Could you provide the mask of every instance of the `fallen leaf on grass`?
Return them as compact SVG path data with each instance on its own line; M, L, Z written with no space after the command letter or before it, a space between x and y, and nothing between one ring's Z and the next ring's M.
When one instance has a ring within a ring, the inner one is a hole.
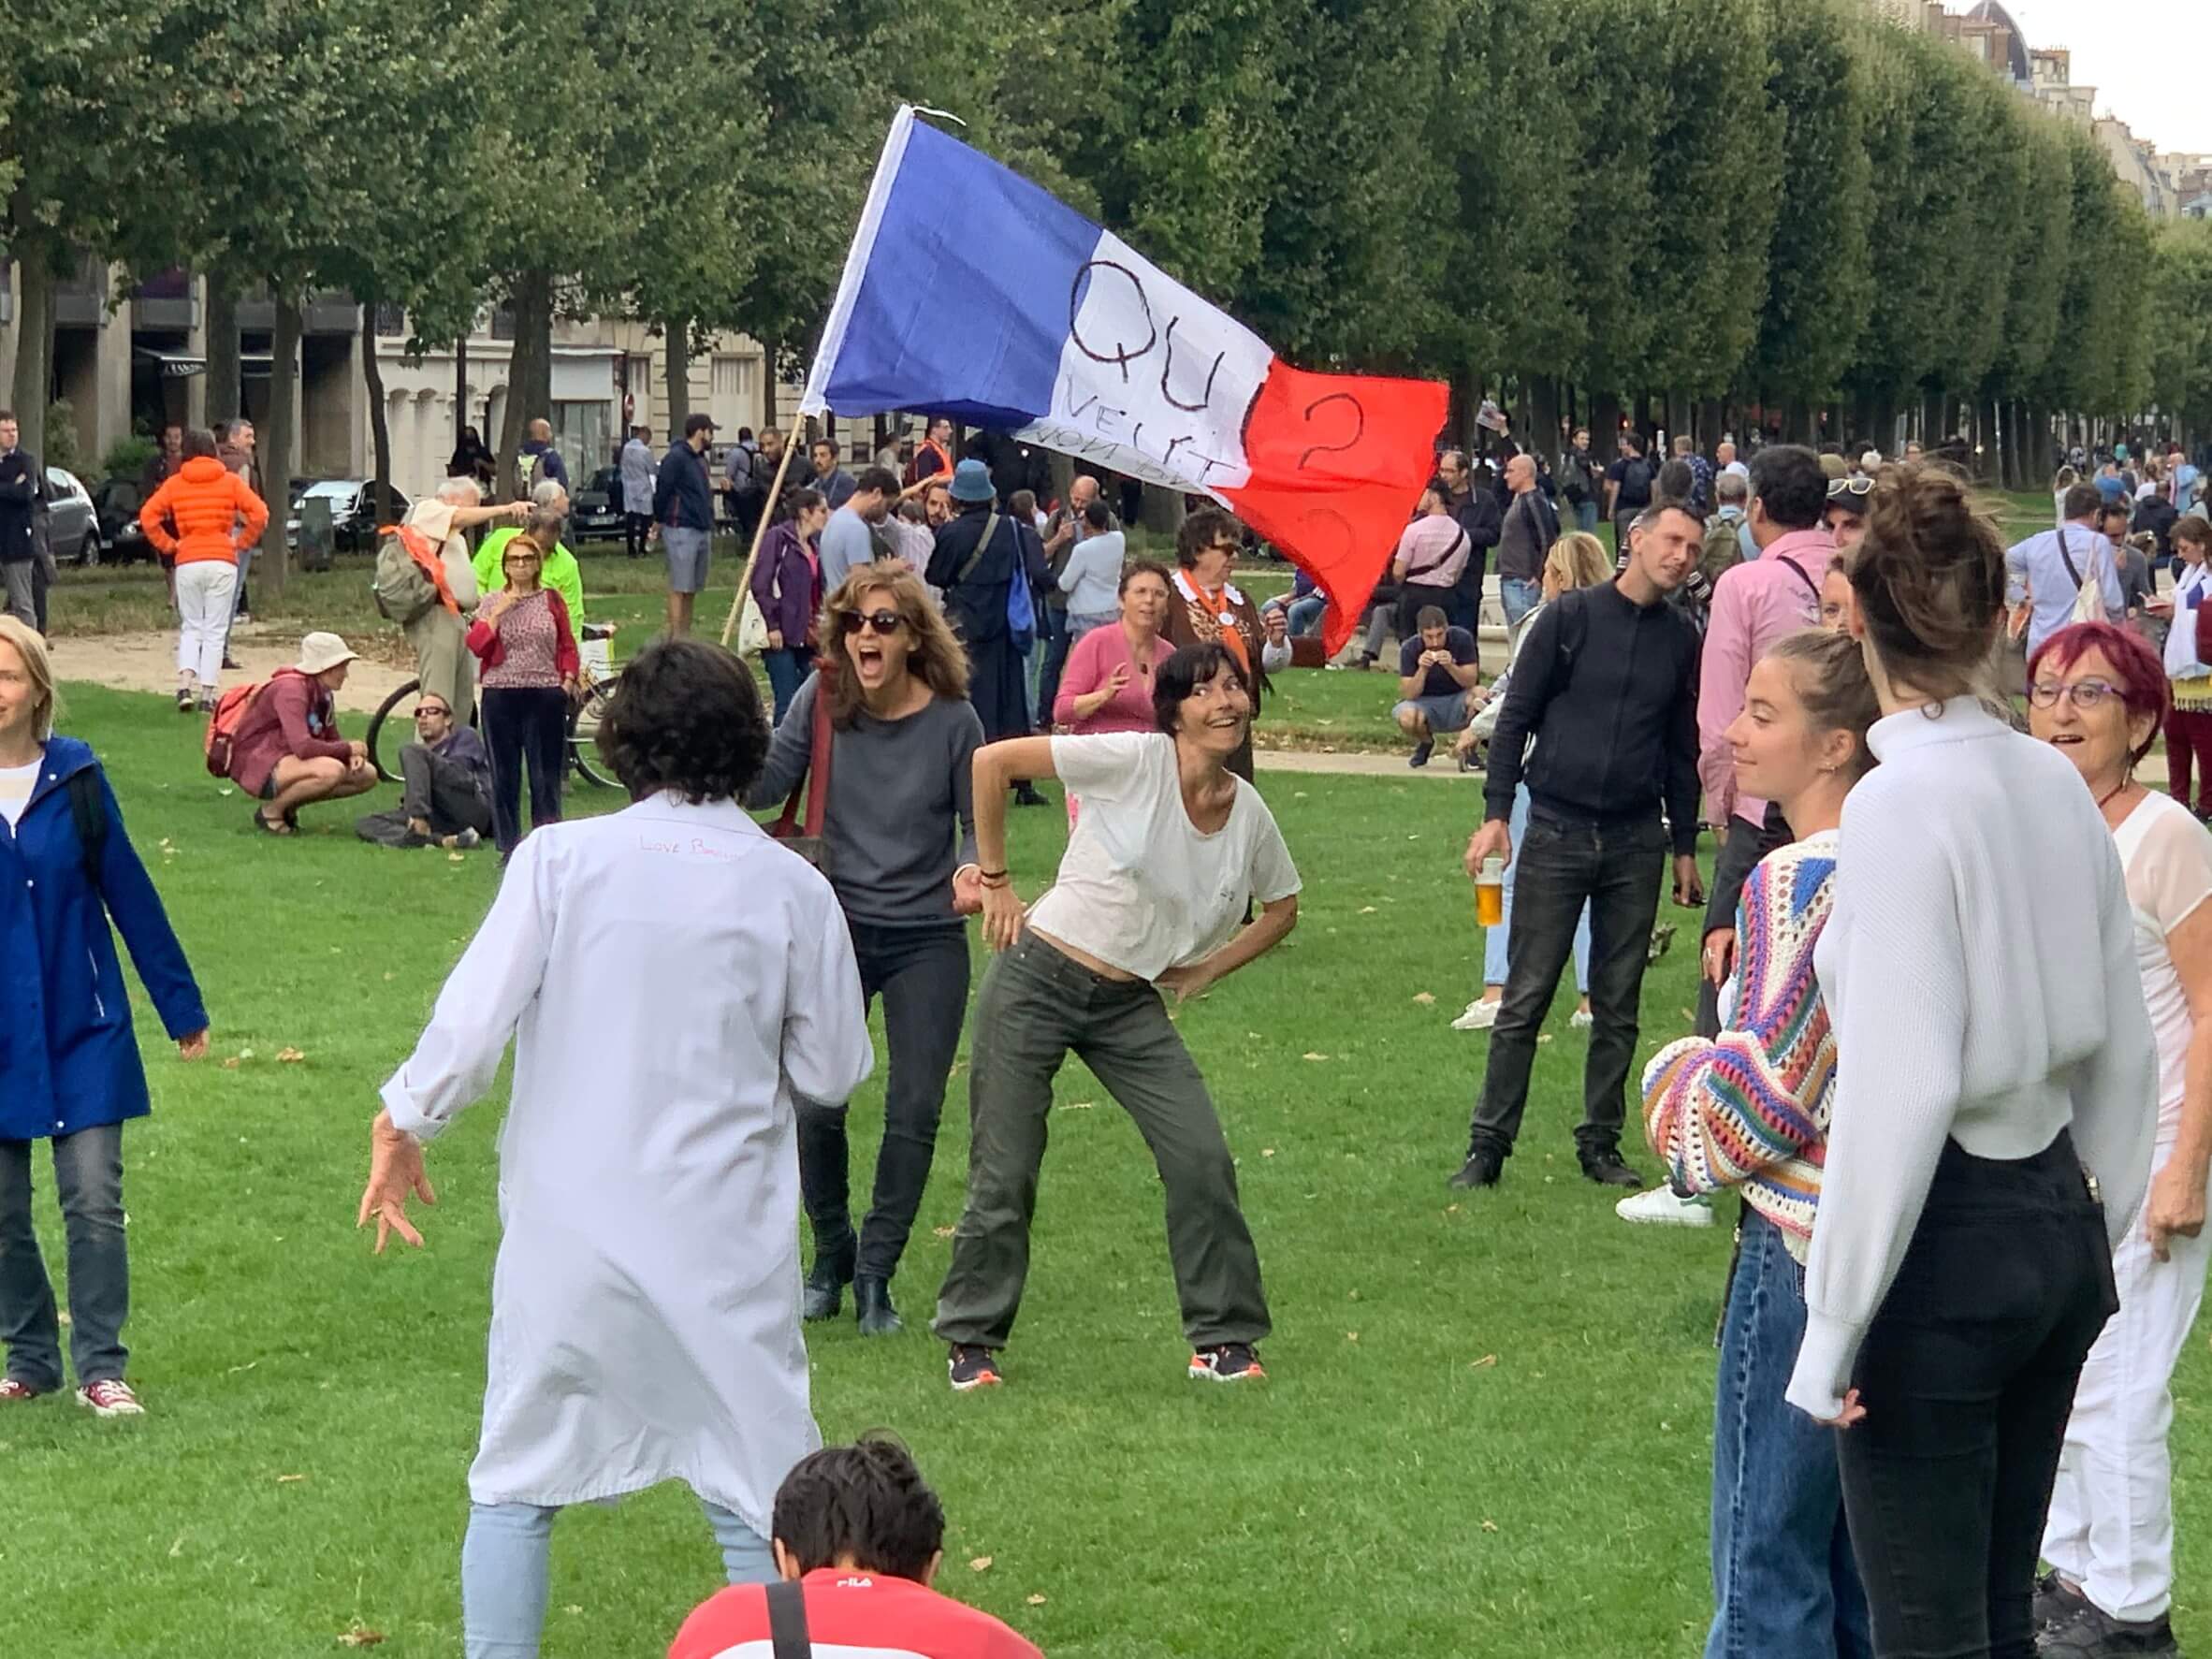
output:
M1436 999L1433 993L1421 992L1414 995L1412 999L1416 1004L1423 1006L1433 1006Z
M234 1375L257 1368L258 1361L228 1368L225 1375Z
M1087 1110L1094 1109L1096 1102L1085 1100L1084 1101L1070 1101L1063 1104L1061 1110Z
M300 1483L307 1480L308 1477L302 1474L289 1474L277 1476L276 1480L278 1484Z
M934 1235L939 1238L952 1238L954 1234L955 1229L952 1227L938 1227L933 1229Z
M1498 1363L1498 1356L1494 1353L1488 1354L1470 1363L1469 1369L1478 1369L1493 1367Z
M582 1615L585 1609L581 1605L570 1604L565 1606L563 1610L568 1615L574 1617Z
M462 864L466 862L465 855L458 851L448 851L447 861L452 864Z
M233 1056L225 1059L222 1063L224 1070L238 1070L240 1063L239 1056Z
M172 1543L167 1552L170 1559L182 1558L185 1535L180 1534Z
M1033 1594L1026 1598L1026 1605L1034 1607L1046 1605L1047 1597L1041 1594Z
M1275 1156L1275 1148L1263 1148L1261 1155L1263 1158L1271 1158Z
M1346 1332L1346 1341L1355 1343L1359 1342L1359 1332L1355 1331Z
M363 1649L380 1645L386 1639L383 1633L357 1623L337 1637L338 1645L348 1648Z
M1544 1044L1553 1041L1553 1035L1546 1032L1537 1036L1537 1043Z
M990 1569L994 1563L994 1558L987 1555L972 1558L968 1564L972 1571L980 1573Z
M279 1062L294 1064L302 1063L307 1057L303 1052L294 1047L287 1046L278 1052L276 1058Z
M1315 1052L1307 1052L1302 1056L1305 1061L1314 1062L1322 1062L1328 1060L1330 1056L1325 1054Z
M1370 905L1362 907L1358 913L1363 915L1376 913L1376 907Z
M1482 1531L1492 1534L1498 1533L1499 1529L1494 1521L1485 1519L1480 1523Z

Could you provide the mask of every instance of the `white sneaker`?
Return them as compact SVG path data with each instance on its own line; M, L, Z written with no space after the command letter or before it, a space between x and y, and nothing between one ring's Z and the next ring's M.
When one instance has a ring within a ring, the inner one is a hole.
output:
M1594 1026L1594 1013L1590 1010L1579 1008L1570 1015L1570 1027L1574 1029L1591 1029Z
M1662 1186L1622 1200L1616 1206L1616 1214L1623 1220L1637 1224L1708 1227L1713 1224L1714 1215L1710 1199L1702 1196L1686 1199L1680 1198L1667 1186Z
M1469 1003L1463 1014L1451 1022L1451 1029L1463 1031L1482 1030L1492 1028L1497 1020L1501 1005L1499 1002L1478 999Z

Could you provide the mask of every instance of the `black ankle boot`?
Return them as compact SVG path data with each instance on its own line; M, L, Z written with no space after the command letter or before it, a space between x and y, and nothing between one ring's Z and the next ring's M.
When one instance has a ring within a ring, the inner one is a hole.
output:
M903 1324L890 1299L887 1279L862 1275L853 1281L854 1296L860 1332L865 1336L895 1334L903 1330Z
M843 1286L852 1280L855 1251L849 1245L845 1250L835 1252L819 1252L812 1269L805 1281L802 1299L802 1317L808 1321L818 1321L836 1317L840 1311Z

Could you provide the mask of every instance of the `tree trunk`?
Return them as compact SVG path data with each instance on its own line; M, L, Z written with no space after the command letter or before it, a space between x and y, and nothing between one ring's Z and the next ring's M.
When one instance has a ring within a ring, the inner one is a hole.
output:
M361 346L363 381L369 402L376 522L381 526L392 523L390 435L385 388L377 355L373 303L362 303Z
M51 400L53 275L43 243L18 241L17 250L21 308L18 322L18 342L11 398L19 418L19 444L33 456L44 457L46 415Z
M510 292L517 326L508 378L508 398L496 454L495 499L505 493L506 482L515 476L515 461L532 420L551 417L551 377L552 275L545 269L531 269L517 274Z
M689 401L689 318L679 316L669 319L664 331L664 371L667 437L673 444L682 434L691 412Z
M271 377L266 424L259 445L264 488L271 508L255 573L264 582L263 593L281 596L285 590L290 558L287 538L289 483L293 463L293 434L297 419L298 358L303 324L299 303L280 289L277 294L271 350Z
M221 269L211 269L207 276L206 322L206 418L211 430L240 414L241 373L240 336L237 319L238 286L234 278Z
M1143 486L1142 521L1143 528L1166 538L1171 543L1186 516L1184 495L1180 490L1147 484Z
M468 422L467 369L467 336L458 337L455 345L454 442L457 452L463 442Z
M1532 396L1532 421L1523 440L1524 445L1537 455L1555 459L1563 447L1561 433L1561 389L1558 381L1550 375L1534 378Z
M1785 400L1782 431L1783 440L1786 443L1803 444L1816 444L1816 436L1812 429L1812 415L1810 405L1801 399L1793 398Z
M1621 429L1622 408L1617 396L1610 392L1593 393L1591 429L1593 456L1600 466L1610 464L1618 456L1618 441Z

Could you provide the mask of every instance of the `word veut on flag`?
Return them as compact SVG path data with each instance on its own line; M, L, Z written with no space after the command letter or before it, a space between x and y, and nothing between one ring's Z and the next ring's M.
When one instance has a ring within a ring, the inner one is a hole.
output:
M942 413L1156 485L1214 497L1308 572L1331 597L1325 640L1332 654L1349 635L1434 463L1433 442L1446 418L1447 388L1441 383L1309 372L1287 365L1258 336L1053 196L900 107L890 129L801 403L802 414Z

